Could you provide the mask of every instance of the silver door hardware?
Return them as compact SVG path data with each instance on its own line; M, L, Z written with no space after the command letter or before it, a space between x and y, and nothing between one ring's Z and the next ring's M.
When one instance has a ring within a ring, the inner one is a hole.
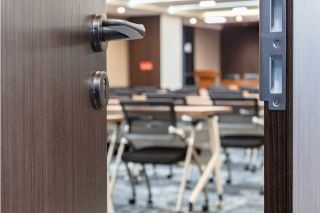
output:
M108 74L104 71L98 71L94 74L90 88L90 92L92 103L95 109L104 110L105 110L108 103L109 95L109 83L107 75Z
M287 30L286 27L286 0L260 0L260 99L268 102L269 110L286 110L286 34Z
M144 25L132 23L124 20L113 19L109 19L103 14L96 14L93 18L93 22L90 34L91 34L91 46L95 52L101 52L106 50L107 44L108 41L117 40L133 40L142 39L145 35L145 29Z

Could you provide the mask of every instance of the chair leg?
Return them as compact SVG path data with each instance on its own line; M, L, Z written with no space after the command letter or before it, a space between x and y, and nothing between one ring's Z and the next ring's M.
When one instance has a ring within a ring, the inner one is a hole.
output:
M258 149L256 148L254 148L252 152L252 157L251 168L251 172L255 173L257 169L258 165L257 167L258 161L257 163L258 159Z
M202 208L202 211L205 212L209 211L209 202L208 189L206 184L203 191L205 198L205 202ZM203 167L202 169L202 164L201 164L199 155L198 154L194 149L193 152L193 159L197 165L197 166L199 170L200 175L202 175L204 171Z
M248 148L246 149L245 160L245 164L246 162L245 169L246 171L250 170L250 165L252 154L252 149Z
M136 202L136 193L134 179L129 167L127 162L126 161L125 165L129 178L131 187L132 189L132 196L129 200L129 204L134 205Z
M145 179L148 191L148 200L147 202L149 206L152 206L153 202L152 199L152 195L151 186L148 176L146 172L145 167L146 166L142 165L142 172Z
M168 179L172 179L174 175L173 174L173 167L171 164L169 167L169 174L167 176Z
M227 149L224 149L224 152L226 157L225 164L226 162L228 176L226 182L226 184L230 185L232 183L232 179L231 166L231 161L230 154Z
M188 145L188 147L184 164L183 175L180 184L179 193L177 202L176 207L176 212L181 212L182 208L184 195L188 178L190 168L190 164L192 157L192 153L193 149L192 145Z

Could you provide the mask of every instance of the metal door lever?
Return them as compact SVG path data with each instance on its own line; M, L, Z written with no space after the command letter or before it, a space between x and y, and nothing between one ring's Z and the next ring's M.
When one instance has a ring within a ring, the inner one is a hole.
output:
M124 20L111 19L107 19L107 17L103 14L96 14L93 18L93 22L91 32L90 31L91 37L91 45L94 51L99 52L105 51L107 46L107 41L118 40L133 40L142 39L145 35L145 29L144 25L132 23Z

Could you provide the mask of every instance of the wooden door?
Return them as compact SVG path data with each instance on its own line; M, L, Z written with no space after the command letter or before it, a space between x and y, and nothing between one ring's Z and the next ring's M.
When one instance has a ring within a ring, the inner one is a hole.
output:
M1 212L8 213L106 213L107 209L106 148L106 134L105 111L97 111L91 105L88 86L93 72L100 70L105 70L105 53L95 53L91 50L88 35L91 13L104 13L106 9L105 0L0 0L1 4Z
M282 111L270 111L266 105L265 109L265 207L264 212L269 213L292 213L293 207L293 129L293 112L294 108L293 103L293 26L293 0L285 0L287 8L286 18L287 38L286 44L287 48L286 63L286 80L287 84L286 91L286 110Z

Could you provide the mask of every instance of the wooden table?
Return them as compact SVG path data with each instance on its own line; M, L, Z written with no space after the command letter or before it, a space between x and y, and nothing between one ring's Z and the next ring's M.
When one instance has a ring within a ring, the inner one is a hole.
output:
M208 128L210 139L210 145L212 153L211 158L207 164L206 168L203 173L191 195L189 202L189 206L193 206L200 194L204 189L208 181L211 174L214 173L215 177L214 179L216 184L218 197L219 201L218 206L222 206L223 188L220 172L221 168L220 152L221 148L220 134L219 130L218 117L219 114L227 113L232 111L232 107L222 106L175 106L175 111L178 116L186 115L191 117L197 119L207 120L209 128ZM177 213L181 211L183 203L183 198L190 169L190 162L192 158L193 149L193 145L195 140L195 134L196 128L192 128L191 137L188 143L192 143L192 150L187 150L184 167L184 174L180 186L179 195L176 208ZM108 105L107 110L108 114L115 115L122 114L122 109L121 105L116 104L114 105ZM119 149L117 159L120 160L123 150L124 144L121 143ZM133 109L143 112L149 109L148 108L141 107ZM111 183L113 188L114 183L115 179ZM159 107L159 110L164 110L163 108ZM155 110L154 108L151 110Z
M194 118L205 118L216 114L227 113L231 111L231 107L225 106L175 106L175 112L176 112L178 116L186 115L190 116ZM117 105L109 105L107 106L107 110L108 114L116 116L123 113L121 105L115 104ZM142 112L148 110L148 108L140 107L138 107L133 110L137 111L141 111ZM152 111L157 110L161 111L162 110L167 110L161 107L160 106L158 110L154 107L153 106Z

